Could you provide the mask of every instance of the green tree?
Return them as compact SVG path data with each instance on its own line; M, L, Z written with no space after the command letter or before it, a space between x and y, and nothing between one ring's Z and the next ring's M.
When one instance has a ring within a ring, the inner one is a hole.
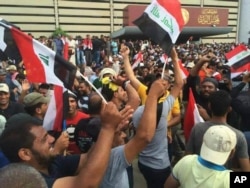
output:
M52 37L55 37L59 35L60 34L62 36L68 36L67 32L65 31L60 27L56 28L56 30L52 33Z

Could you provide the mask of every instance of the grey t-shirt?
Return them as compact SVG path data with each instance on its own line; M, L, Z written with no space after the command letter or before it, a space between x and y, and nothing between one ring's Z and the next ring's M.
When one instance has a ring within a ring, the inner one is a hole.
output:
M104 177L102 182L101 183L100 188L129 188L129 184L128 177L126 169L130 165L127 161L125 157L124 146L126 145L121 145L123 146L116 147L111 150L111 154L108 166Z
M168 142L166 134L167 130L167 116L169 112L173 106L175 99L172 95L169 95L163 103L162 112L158 125L156 129L155 134L152 140L146 147L139 155L139 162L146 166L147 166L154 169L164 169L170 166L170 163L168 153ZM142 114L144 110L144 105L138 108L135 112L133 116L133 123L136 128L138 127Z
M203 141L203 135L205 134L206 130L212 126L221 125L223 125L222 123L218 123L207 121L208 122L199 123L195 125L192 129L189 139L186 146L186 151L195 154L199 155L200 153L201 146ZM248 154L247 143L245 138L242 132L236 129L229 125L225 124L223 124L226 126L230 128L236 133L237 141L235 155L238 158L249 158Z

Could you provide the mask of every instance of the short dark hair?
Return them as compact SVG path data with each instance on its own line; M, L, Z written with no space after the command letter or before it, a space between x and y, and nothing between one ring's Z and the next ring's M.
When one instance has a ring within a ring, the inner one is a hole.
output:
M102 98L97 94L92 94L94 95L90 95L88 103L88 110L89 114L91 114L95 115L100 114L102 105Z
M231 105L232 98L231 97L229 93L223 90L218 90L220 91L216 91L210 94L208 100L209 98L210 107L213 115L217 116L221 116L225 115L228 111L228 110Z
M9 160L11 162L20 162L21 160L18 154L19 150L22 148L32 148L35 137L30 131L33 126L41 126L40 122L28 114L24 113L14 114L11 118L10 117L6 123L6 126L0 138L0 147L5 155Z
M38 103L32 106L26 106L24 107L26 112L30 115L33 116L35 115L36 109L36 108L40 108L42 105L43 104L45 103Z
M41 83L38 88L41 89L50 89L50 85L46 83Z

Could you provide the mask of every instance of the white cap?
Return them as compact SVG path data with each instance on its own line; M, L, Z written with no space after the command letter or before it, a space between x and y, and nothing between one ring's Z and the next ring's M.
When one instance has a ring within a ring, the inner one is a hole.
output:
M232 150L235 148L237 141L235 132L231 129L224 125L217 125L210 127L205 133L203 137L203 143L201 149L200 156L205 160L213 163L218 165L222 165L225 164Z
M116 76L117 74L114 69L110 68L106 68L102 69L102 70L99 75L100 80L102 80L102 79L105 74L109 74L113 76Z
M4 83L0 83L0 92L2 92L9 93L9 89L8 85Z

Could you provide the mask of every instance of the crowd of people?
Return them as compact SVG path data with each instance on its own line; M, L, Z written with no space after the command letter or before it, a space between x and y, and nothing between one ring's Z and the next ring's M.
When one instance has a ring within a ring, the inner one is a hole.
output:
M38 40L50 48L76 66L81 74L76 74L74 85L68 94L69 109L65 118L67 128L61 132L49 131L45 130L43 126L45 117L53 90L53 85L46 83L31 83L26 78L26 73L23 62L15 63L2 60L0 74L0 176L1 184L5 187L25 187L25 181L29 186L38 187L75 187L132 188L134 183L132 162L138 157L138 167L144 178L148 188L179 187L229 187L229 175L231 171L250 171L249 155L250 149L250 86L250 72L244 72L235 79L231 79L231 74L225 54L229 52L239 45L235 43L210 43L205 44L192 41L174 46L170 54L165 54L160 46L148 40L129 41L112 39L106 36L66 37L58 36L50 41L41 36ZM183 139L183 121L189 96L189 88L192 89L199 113L204 121L193 126L188 140ZM13 178L19 169L27 169L23 172L28 177L35 176L28 181L24 178ZM182 66L189 73L185 79L182 75Z

